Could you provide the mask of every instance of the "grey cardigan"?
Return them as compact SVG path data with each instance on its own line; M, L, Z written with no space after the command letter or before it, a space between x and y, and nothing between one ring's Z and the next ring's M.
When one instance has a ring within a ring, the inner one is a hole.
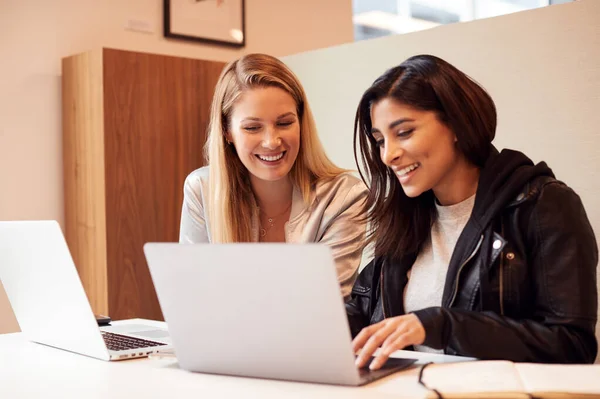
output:
M363 201L367 193L367 189L361 180L348 172L341 174L332 180L317 184L314 193L314 199L307 208L299 189L294 188L292 206L289 220L285 225L285 240L289 243L321 243L330 246L335 261L342 294L345 298L349 297L361 260L366 234L366 224L352 219L361 214ZM204 206L208 192L209 167L203 167L192 172L186 179L184 185L184 197L180 228L180 243L203 243L210 242L210 223L205 217ZM255 210L252 223L254 241L258 243L259 233L258 210Z

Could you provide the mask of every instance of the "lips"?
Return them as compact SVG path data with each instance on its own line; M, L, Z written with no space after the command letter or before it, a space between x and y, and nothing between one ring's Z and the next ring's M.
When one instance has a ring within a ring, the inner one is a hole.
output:
M279 153L273 154L267 154L269 155L263 154L255 154L256 157L263 161L268 162L276 162L283 158L284 154L285 156L286 151L284 151Z

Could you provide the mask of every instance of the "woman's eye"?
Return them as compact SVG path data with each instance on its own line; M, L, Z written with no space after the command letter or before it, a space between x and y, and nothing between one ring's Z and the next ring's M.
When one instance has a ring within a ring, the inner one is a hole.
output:
M384 146L384 140L377 140L376 139L375 144L378 148L382 148L380 147Z
M285 127L292 125L295 122L291 121L283 121L285 122L280 122L279 121L278 126Z
M398 137L405 138L409 136L413 133L414 129L409 129L411 130L402 131L398 132L397 135Z
M245 130L251 132L257 131L261 128L258 126L246 126L242 128Z

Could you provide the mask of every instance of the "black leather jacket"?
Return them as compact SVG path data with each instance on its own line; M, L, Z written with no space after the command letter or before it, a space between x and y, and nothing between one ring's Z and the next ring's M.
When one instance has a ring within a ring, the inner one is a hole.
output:
M505 150L499 155L496 150L481 172L473 212L457 243L450 262L441 306L426 308L415 312L426 330L425 345L455 355L471 356L481 359L505 359L514 361L556 363L593 363L597 353L595 330L597 315L596 269L598 261L598 251L595 237L579 197L573 190L555 179L550 169L543 162L535 166L527 157L516 151ZM393 261L377 256L358 276L346 307L352 335L356 335L364 327L387 318L404 314L403 297L408 271L416 259L416 254L408 254L402 259Z

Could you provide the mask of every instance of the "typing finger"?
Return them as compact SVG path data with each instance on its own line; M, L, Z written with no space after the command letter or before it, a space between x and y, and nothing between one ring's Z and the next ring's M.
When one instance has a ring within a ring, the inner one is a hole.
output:
M387 337L391 332L385 326L381 326L377 331L372 334L363 347L358 356L356 360L356 364L359 368L364 367L369 359L376 350Z
M390 340L387 344L382 345L381 349L376 357L374 358L369 367L372 370L376 370L382 367L394 351L402 349L406 346L405 342L407 341L409 334L401 331L399 333L398 331L388 337L388 338L395 336L394 340Z
M356 355L360 349L362 349L365 344L372 334L377 331L380 327L380 323L379 323L363 328L357 336L353 339L352 346L353 351Z

